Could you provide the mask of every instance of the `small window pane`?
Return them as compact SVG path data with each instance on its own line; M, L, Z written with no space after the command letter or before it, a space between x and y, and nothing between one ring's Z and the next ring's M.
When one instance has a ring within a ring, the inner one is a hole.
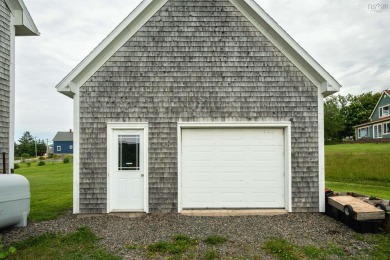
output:
M383 116L388 116L389 114L389 106L385 106L387 107L383 107Z
M384 123L384 133L388 134L389 132L390 134L390 123L386 123L385 125Z
M360 138L365 137L367 137L368 133L367 128L363 128L359 129L359 136Z
M120 135L118 138L118 171L133 170L140 170L140 137L137 135Z

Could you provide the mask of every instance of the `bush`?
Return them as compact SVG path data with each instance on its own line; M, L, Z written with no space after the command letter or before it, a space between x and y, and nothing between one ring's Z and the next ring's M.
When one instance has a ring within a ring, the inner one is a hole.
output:
M30 154L26 153L24 153L20 156L23 158L30 158Z
M37 166L44 166L45 164L45 162L44 161L40 161Z
M54 157L54 154L50 153L49 155L48 153L48 158L50 159Z
M41 161L45 160L45 157L41 156L39 158L40 162Z
M14 165L14 169L19 169L20 167L20 165L16 163Z
M70 158L69 157L65 157L63 160L63 163L69 163L70 162Z
M29 167L31 166L31 162L27 162L26 164L28 168Z

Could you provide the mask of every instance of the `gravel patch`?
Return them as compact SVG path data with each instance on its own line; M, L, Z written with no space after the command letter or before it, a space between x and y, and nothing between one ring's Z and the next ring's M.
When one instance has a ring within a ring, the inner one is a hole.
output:
M228 238L228 242L215 248L223 259L242 257L251 258L258 256L262 259L274 259L261 249L264 242L271 237L281 237L299 245L314 245L318 247L326 247L331 244L337 245L343 248L348 254L361 256L361 249L372 246L356 239L356 233L343 224L323 214L317 213L292 213L284 215L272 216L209 217L196 217L173 214L157 214L147 215L137 218L122 218L114 216L104 215L96 217L78 218L70 212L56 220L30 223L24 228L14 228L0 231L0 239L7 245L15 241L23 240L29 237L52 232L61 232L66 233L75 231L79 227L90 227L101 239L100 244L108 250L125 258L132 259L144 259L145 255L142 250L129 250L125 246L129 244L134 244L145 246L161 240L170 241L174 234L183 234L201 240L211 235L218 235ZM213 248L200 242L195 254L200 255Z

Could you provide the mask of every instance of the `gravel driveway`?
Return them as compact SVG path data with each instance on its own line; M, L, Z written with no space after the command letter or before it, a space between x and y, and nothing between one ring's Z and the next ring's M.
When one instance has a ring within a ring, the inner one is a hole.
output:
M274 259L261 249L263 243L270 237L283 237L296 244L303 245L311 244L319 247L334 244L341 247L350 254L355 255L370 245L356 239L355 232L344 225L323 214L317 213L293 213L284 215L272 216L211 217L193 217L174 214L158 215L148 215L141 217L128 219L111 216L106 216L79 218L69 213L62 217L51 221L31 223L25 228L17 228L1 231L0 236L5 244L16 241L25 239L30 236L37 235L47 232L70 232L75 230L79 227L88 226L101 238L100 244L110 251L129 259L143 259L143 255L139 251L126 249L125 244L147 245L160 240L170 240L173 235L178 233L190 236L201 240L210 235L220 235L228 238L228 242L218 247L217 251L223 259L242 256L252 259L257 255L262 259ZM207 251L207 246L199 243L198 252Z

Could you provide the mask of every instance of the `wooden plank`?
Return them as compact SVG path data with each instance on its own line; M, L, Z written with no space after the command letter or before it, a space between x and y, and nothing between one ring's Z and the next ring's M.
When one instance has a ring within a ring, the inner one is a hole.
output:
M351 205L356 214L353 218L360 221L369 220L378 220L385 219L385 213L383 210L379 209L372 205L361 200L361 199L350 196L335 196L333 197L329 197L328 201L330 205L334 207L343 212L344 212L344 206L347 205Z

